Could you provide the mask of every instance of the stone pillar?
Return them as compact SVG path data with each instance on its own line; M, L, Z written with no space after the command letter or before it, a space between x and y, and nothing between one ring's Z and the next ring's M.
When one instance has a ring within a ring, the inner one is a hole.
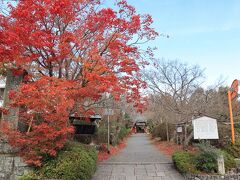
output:
M13 108L9 106L10 102L9 95L9 91L13 90L17 90L19 86L23 79L23 75L14 75L12 70L10 69L8 69L7 72L6 84L3 97L4 100L3 107L9 110L9 113L7 114L3 114L2 116L4 121L8 121L12 126L12 127L16 129L18 126L19 112L19 108Z
M29 167L23 162L22 158L21 158L16 155L18 151L10 146L7 141L5 137L0 137L0 179L4 179L15 180L17 179L29 170ZM19 108L14 108L10 107L9 91L12 90L17 90L19 86L23 79L23 75L14 75L11 69L8 69L7 72L6 84L3 97L4 103L3 102L3 107L9 110L9 114L3 114L2 116L2 120L7 121L9 122L12 127L16 129L18 128L19 112Z
M217 158L218 166L218 173L221 175L225 175L225 170L224 159L223 155L219 155L218 160Z

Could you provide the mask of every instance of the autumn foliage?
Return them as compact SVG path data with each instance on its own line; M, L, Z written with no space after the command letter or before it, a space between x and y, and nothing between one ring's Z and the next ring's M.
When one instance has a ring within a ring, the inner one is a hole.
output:
M103 144L102 147L103 148L99 151L98 156L98 162L100 162L104 161L108 159L112 156L114 156L118 154L123 149L126 147L126 140L121 141L117 146L110 146L110 153L108 153L107 149L107 145Z
M10 97L12 100L12 106L20 107L20 118L19 122L21 131L11 130L8 124L2 124L3 129L0 130L9 136L9 143L19 150L20 155L23 156L27 163L40 166L42 160L45 155L55 156L60 148L61 149L69 136L75 130L68 123L69 111L73 106L74 101L68 96L68 89L70 84L64 80L54 79L48 77L44 77L30 84L23 84L20 88L18 93L10 92ZM25 124L25 130L23 129Z
M20 86L19 91L9 93L12 106L20 107L20 122L28 126L28 132L23 132L12 130L7 131L10 143L21 150L21 154L28 163L39 166L44 155L54 156L64 144L68 136L74 131L68 123L69 114L75 112L83 114L91 110L93 104L99 100L104 92L110 92L117 101L122 94L139 109L143 108L139 89L146 87L140 75L140 69L147 64L146 59L152 56L151 48L141 49L139 44L155 38L157 34L151 27L152 20L150 16L137 14L134 7L130 6L125 0L116 1L115 8L101 8L101 0L20 0L16 6L9 5L9 15L0 14L0 60L3 66L12 69L22 69L28 72L25 82Z

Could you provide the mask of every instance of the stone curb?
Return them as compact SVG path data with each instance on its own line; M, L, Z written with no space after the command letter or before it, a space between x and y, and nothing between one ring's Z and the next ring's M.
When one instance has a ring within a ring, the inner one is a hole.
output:
M172 162L101 162L97 164L102 165L142 165L157 164L172 164Z
M222 180L220 179L229 180L239 180L240 178L240 174L238 173L239 174L234 174L218 175L208 175L192 174L188 173L183 175L184 176L186 180Z

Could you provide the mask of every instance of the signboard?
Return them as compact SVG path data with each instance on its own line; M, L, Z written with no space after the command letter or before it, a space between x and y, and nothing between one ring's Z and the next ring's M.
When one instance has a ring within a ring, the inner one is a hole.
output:
M183 131L183 130L182 126L178 126L176 130L178 134L179 133L182 133Z
M237 97L238 95L238 91L239 81L236 79L235 79L232 84L231 87L231 98L233 99Z
M209 117L203 116L203 117L192 120L194 133L194 139L219 139L218 133L217 120Z
M139 126L146 126L146 123L144 122L137 122L136 125Z
M114 114L114 113L113 109L105 109L104 114L105 115L110 116Z

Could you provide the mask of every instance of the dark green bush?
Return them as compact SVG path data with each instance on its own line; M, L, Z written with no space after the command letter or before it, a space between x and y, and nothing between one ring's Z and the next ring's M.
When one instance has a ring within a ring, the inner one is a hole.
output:
M225 151L221 151L221 153L222 153L224 157L224 161L225 167L226 172L230 170L231 170L231 169L236 167L236 163L234 157Z
M210 172L217 172L217 154L213 152L209 151L204 152L204 151L196 155L196 157L194 159L194 163L198 171L199 170L203 172L209 173Z
M236 158L240 158L240 143L239 145L238 143L234 145L230 144L226 146L225 146L224 150L230 154L234 157Z
M231 169L236 167L236 163L233 156L224 151L222 151L216 148L208 143L202 143L195 145L199 149L199 153L193 154L183 151L174 153L173 158L172 156L174 164L178 170L182 173L186 173L186 172L190 173L203 172L208 173L217 172L218 169L217 160L220 155L223 155L225 164L225 168L226 172L230 170Z
M196 164L196 168L201 171L206 172L212 172L212 171L216 172L217 170L217 158L221 155L223 155L225 164L225 170L228 171L232 168L236 167L236 163L233 156L227 152L226 151L222 151L216 148L210 144L208 143L201 143L196 145L196 147L198 147L200 151L200 152L195 159L194 163Z
M58 156L55 158L50 159L45 161L43 165L40 169L36 170L37 177L41 179L54 179L71 180L78 179L85 180L89 180L91 176L92 176L96 169L97 154L95 148L78 143L74 142L69 142L63 150L59 152ZM26 178L23 180L28 180L28 176L30 177L35 177L31 174L22 178Z
M193 157L194 157L191 153L184 151L179 151L181 152L177 152L173 154L172 159L175 166L179 171L179 172L184 173L188 173L186 172L195 173L196 171L196 169L194 165L193 164Z
M231 155L226 152L222 151L219 151L219 153L209 152L202 152L195 157L194 160L195 165L197 169L203 172L208 172L206 173L213 172L217 172L218 168L217 161L218 156L221 154L223 155L224 159L225 168L226 172L230 170L231 169L236 167L236 163L234 159Z
M88 180L95 171L96 167L97 154L94 148L77 143L73 142L69 143L68 144L64 150L60 152L57 158L51 160L45 163L43 167L41 168L40 173L44 175L44 177L51 178L62 179L66 180L75 179Z
M196 156L194 159L194 163L197 169L203 172L209 173L210 172L217 172L218 168L217 161L218 156L220 155L220 151L209 143L207 142L205 143L200 143L195 145L199 150L200 151Z
M129 134L129 130L124 126L122 126L119 132L118 137L121 141L122 140Z
M200 142L202 143L194 144L195 148L196 147L202 152L212 152L217 153L218 149L210 144L209 142Z

